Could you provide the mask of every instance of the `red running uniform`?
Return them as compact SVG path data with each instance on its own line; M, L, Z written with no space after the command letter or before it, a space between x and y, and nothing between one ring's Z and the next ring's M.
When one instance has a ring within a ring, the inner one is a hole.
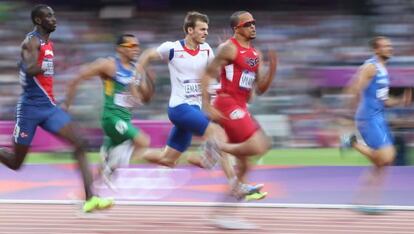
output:
M252 90L258 69L259 61L258 54L254 47L246 48L241 46L236 39L232 38L230 40L237 48L237 56L233 62L223 67L221 71L221 89L217 90L218 95L214 102L214 106L224 115L224 118L220 119L219 123L225 130L229 138L230 143L238 143L246 141L249 138L259 129L259 126L249 113L247 107L247 103L250 98Z

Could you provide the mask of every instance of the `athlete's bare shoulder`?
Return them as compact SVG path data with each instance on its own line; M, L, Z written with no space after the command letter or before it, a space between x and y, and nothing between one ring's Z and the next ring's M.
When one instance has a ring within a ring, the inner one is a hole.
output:
M235 59L237 55L237 47L229 40L219 45L217 52L217 57L219 57L226 60L231 61Z
M359 74L365 77L370 78L374 76L376 72L376 66L374 64L370 63L366 63L362 65L361 65L358 72L359 72Z
M100 66L114 66L115 64L115 59L112 57L102 57L97 59L96 58L95 63L102 65Z
M116 70L116 62L114 57L104 57L106 58L101 58L97 60L97 62L101 63L102 70L103 74L107 77L111 77L115 76ZM105 78L104 76L103 78Z
M26 36L26 38L22 41L21 46L22 50L29 50L27 51L38 50L40 47L40 41L37 37L31 36Z
M99 76L103 79L106 79L114 76L116 72L116 70L115 59L110 57L102 57L97 59L90 63L84 65L81 70L82 70L81 74L85 77Z

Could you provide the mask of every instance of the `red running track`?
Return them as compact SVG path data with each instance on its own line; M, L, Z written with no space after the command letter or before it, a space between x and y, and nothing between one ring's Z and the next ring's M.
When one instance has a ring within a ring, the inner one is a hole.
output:
M382 215L364 215L345 209L276 208L226 207L217 208L201 206L154 206L118 205L109 210L90 214L81 214L79 205L35 204L0 204L0 234L20 234L24 233L39 234L67 234L71 233L96 234L171 233L267 233L307 234L309 233L320 234L356 233L361 234L369 233L376 234L388 233L393 234L414 233L414 211L389 211ZM257 230L222 230L212 226L209 218L213 210L218 210L222 213L226 211L234 213L238 217L247 219L261 228Z

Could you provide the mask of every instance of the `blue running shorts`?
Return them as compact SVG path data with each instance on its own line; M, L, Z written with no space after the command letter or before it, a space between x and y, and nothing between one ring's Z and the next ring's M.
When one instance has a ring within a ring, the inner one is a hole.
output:
M363 139L368 146L373 149L376 150L392 145L393 145L393 137L384 118L382 117L378 117L369 119L361 120L356 120L357 127Z
M199 136L205 135L204 134L210 121L205 114L201 110L199 106L195 105L181 104L175 107L168 107L168 115L170 120L174 125L170 133L167 141L167 145L172 148L180 152L183 152L190 146L193 134Z
M30 106L20 105L17 107L16 122L13 134L14 142L18 144L30 145L35 134L37 126L41 127L45 130L51 133L56 134L62 128L71 121L70 117L67 113L57 106L48 107Z

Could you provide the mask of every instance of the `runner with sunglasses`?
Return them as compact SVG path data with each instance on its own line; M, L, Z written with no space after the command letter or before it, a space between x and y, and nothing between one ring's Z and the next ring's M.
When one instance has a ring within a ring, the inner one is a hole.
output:
M262 70L264 62L259 51L253 47L252 42L256 37L256 22L251 14L245 11L238 11L233 14L230 19L232 28L234 32L233 37L220 45L216 56L209 65L202 79L203 106L211 119L220 124L224 129L228 137L229 142L216 141L215 144L210 144L212 151L222 151L230 154L236 156L237 160L238 173L237 177L243 182L250 167L248 159L251 156L265 154L269 149L271 145L270 139L268 138L249 112L247 108L247 103L250 99L253 93L260 95L269 89L276 74L277 61L277 57L274 51L269 52L269 65L268 72L264 75ZM221 87L217 92L217 96L212 105L210 102L210 96L208 90L208 85L212 79L216 79L219 73L221 78Z
M200 156L190 154L186 159L192 164L204 168L212 168L219 160L228 180L232 191L236 191L242 199L247 195L256 193L261 189L263 185L255 185L241 184L227 156L222 157L220 152L211 151L210 146L215 138L225 142L226 137L223 130L215 123L209 120L205 113L201 109L201 97L200 78L205 69L214 57L213 51L206 41L208 34L208 25L209 21L208 16L197 12L188 12L185 18L183 27L185 34L185 38L181 40L164 42L157 48L144 51L138 63L145 67L151 62L163 60L168 63L170 73L171 87L171 93L168 110L168 116L170 120L174 125L167 140L167 144L163 151L150 151L142 157L150 162L170 167L174 167L182 154L187 150L191 143L193 135L199 136L206 140L206 152ZM255 199L265 198L263 195Z
M67 110L72 103L78 86L83 81L98 77L103 81L104 89L104 106L102 116L102 126L105 135L103 145L101 148L101 155L103 162L101 170L102 178L109 187L114 188L111 182L111 174L120 166L128 166L131 157L135 155L142 155L151 142L149 136L142 131L138 129L131 123L132 113L132 108L149 101L153 93L153 82L151 78L147 77L142 67L135 63L140 51L139 42L133 34L123 34L118 39L116 43L116 56L104 58L99 58L90 64L84 65L77 77L71 83L68 90L65 103Z

